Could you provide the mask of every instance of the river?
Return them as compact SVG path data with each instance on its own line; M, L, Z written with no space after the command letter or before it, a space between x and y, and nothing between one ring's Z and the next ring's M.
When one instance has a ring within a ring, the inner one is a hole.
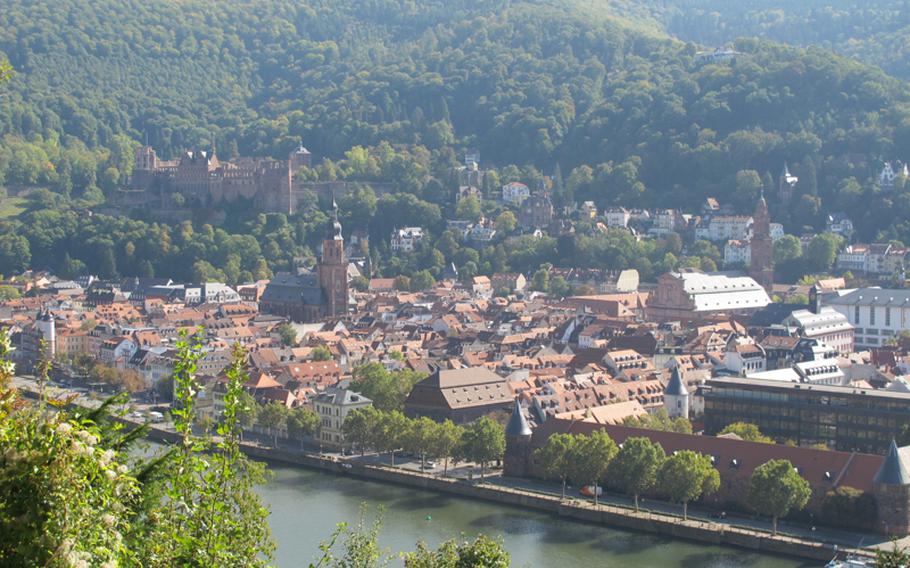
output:
M738 549L713 546L612 529L560 519L541 513L380 483L272 464L274 478L259 491L271 510L270 524L277 544L275 562L280 568L305 567L313 560L320 542L328 539L337 523L357 521L365 503L370 521L380 507L384 508L380 544L392 555L400 551L413 550L417 541L422 540L434 546L449 538L472 537L480 533L502 538L515 567L580 567L781 568L819 566L811 562L758 554ZM390 566L400 566L402 561L395 559Z

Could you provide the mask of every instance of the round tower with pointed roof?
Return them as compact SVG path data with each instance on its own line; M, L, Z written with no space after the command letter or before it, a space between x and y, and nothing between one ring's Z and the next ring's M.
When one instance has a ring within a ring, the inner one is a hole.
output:
M505 428L506 448L503 464L504 475L519 477L529 475L531 467L531 448L532 430L523 412L519 399L516 397L512 413Z
M39 312L35 322L35 327L45 341L47 351L44 355L52 359L56 353L56 338L55 319L49 310L46 309Z
M689 417L690 394L681 376L681 372L678 365L672 370L670 379L664 391L664 403L667 413L670 418L675 418L680 417L688 419Z
M891 444L884 461L873 479L873 492L877 503L879 524L882 531L887 534L904 536L910 532L910 473L901 452L893 438Z

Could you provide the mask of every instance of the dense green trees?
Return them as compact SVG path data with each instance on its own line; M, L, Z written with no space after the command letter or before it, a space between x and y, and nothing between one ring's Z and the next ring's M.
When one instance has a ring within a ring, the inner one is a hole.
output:
M877 504L873 495L849 486L842 486L827 492L822 503L822 512L825 519L838 526L846 526L864 529L871 527L877 518Z
M376 213L370 230L376 243L404 218L418 219L401 205L448 207L457 184L450 169L463 147L479 148L484 162L501 166L481 187L488 197L500 183L519 178L536 188L547 174L556 199L592 199L599 204L682 206L710 194L749 208L759 187L768 191L775 216L793 228L820 224L823 213L856 201L863 206L856 224L866 239L880 232L909 241L910 228L899 213L909 205L904 189L887 196L871 180L881 158L895 158L910 137L910 108L903 84L877 70L816 49L789 48L748 38L735 42L740 55L730 61L704 64L695 57L696 46L670 40L640 2L596 7L574 0L557 7L543 1L488 0L453 6L436 0L383 0L363 9L309 2L289 6L275 2L224 5L214 15L201 0L140 6L126 12L111 0L86 5L70 0L57 3L53 11L34 10L23 0L5 0L0 11L0 49L17 69L0 112L0 174L11 184L39 184L86 203L97 202L129 176L133 147L146 139L166 158L193 144L216 144L223 154L286 156L301 140L327 163L300 173L307 180L392 181L398 192L380 198L359 187L357 199L342 204L347 219L358 225ZM802 181L793 211L773 201L773 178L786 158ZM696 14L715 4L719 19L742 9L707 0L674 0L661 15L691 15L681 7L700 1ZM857 21L890 21L903 16L877 6ZM470 198L461 208L463 216L475 217L478 209ZM718 21L713 15L697 21L713 30ZM205 260L218 270L226 270L226 261ZM867 213L876 207L889 213L882 219ZM788 27L782 41L798 36ZM123 274L137 269L118 265ZM854 177L856 186L840 186Z
M426 376L415 371L405 370L390 372L380 363L369 363L355 368L353 372L353 380L351 384L351 389L357 391L373 401L373 405L378 409L384 411L403 410L405 401L413 386Z
M785 516L792 510L802 510L806 505L811 495L811 486L799 473L790 461L783 459L769 461L756 468L751 475L748 496L748 501L757 512L772 517L772 533L777 535L778 519Z
M483 479L486 467L491 462L501 459L504 452L506 443L503 427L489 418L485 416L473 422L465 428L462 438L461 455L466 459L478 463L481 467L481 479Z
M465 427L459 426L447 420L439 424L427 418L409 419L397 410L383 411L371 406L351 412L346 418L343 427L346 440L363 453L368 448L390 453L392 466L396 452L404 451L419 457L423 466L427 459L444 459L444 475L448 475L448 460L455 459L472 461L481 466L481 476L483 476L487 465L502 458L505 448L505 439L503 427L485 416Z
M656 411L639 417L630 417L625 420L624 424L629 427L690 434L692 433L692 427L691 423L688 419L681 417L671 419L665 409L661 408Z
M686 41L693 41L712 46L720 46L741 37L759 36L790 44L823 47L878 65L896 76L910 79L910 67L907 63L906 41L910 20L900 4L884 0L809 1L789 4L785 8L773 0L748 1L742 0L673 0L662 4L662 11L653 13L666 25L668 31Z
M736 422L728 425L721 430L717 435L734 434L744 440L748 441L764 443L775 443L770 437L763 435L755 424L744 422Z
M683 508L683 519L687 518L687 509L688 503L717 490L720 482L719 474L711 462L711 457L688 450L683 450L674 453L665 460L658 473L658 484L665 495L673 502L681 503Z
M657 475L665 459L665 454L663 449L658 443L652 442L647 438L641 437L632 437L626 439L609 468L610 480L626 493L633 495L636 512L639 508L639 495L650 490L656 485Z
M558 478L561 482L561 498L565 499L566 485L567 479L571 472L571 465L570 460L577 442L576 436L568 434L554 434L548 438L544 446L536 450L538 460L547 476Z
M596 505L599 498L597 488L618 450L617 446L605 431L598 430L587 436L579 436L571 447L569 454L569 477L581 484L591 485L594 489L594 499Z

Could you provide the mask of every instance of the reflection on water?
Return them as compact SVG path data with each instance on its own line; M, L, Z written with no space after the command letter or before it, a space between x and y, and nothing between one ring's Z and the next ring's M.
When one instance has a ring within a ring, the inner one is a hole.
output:
M590 567L771 568L812 567L818 564L791 559L761 555L735 549L702 545L655 536L621 531L559 519L542 513L447 496L390 485L330 475L308 470L273 465L274 479L260 491L272 511L270 522L278 547L274 561L282 568L305 566L313 559L319 543L329 537L338 522L357 522L361 506L365 503L373 515L380 506L384 509L380 543L391 554L414 549L416 541L422 540L433 546L450 538L472 537L480 533L502 538L516 567Z

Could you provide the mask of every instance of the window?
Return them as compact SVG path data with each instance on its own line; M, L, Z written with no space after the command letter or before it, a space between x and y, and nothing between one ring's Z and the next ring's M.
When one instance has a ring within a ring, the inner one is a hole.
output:
M891 308L886 306L885 311L885 326L891 326Z
M870 306L869 315L869 321L870 325L875 325L875 320L876 310L874 305Z
M859 324L860 322L860 308L857 304L854 309L854 323Z

